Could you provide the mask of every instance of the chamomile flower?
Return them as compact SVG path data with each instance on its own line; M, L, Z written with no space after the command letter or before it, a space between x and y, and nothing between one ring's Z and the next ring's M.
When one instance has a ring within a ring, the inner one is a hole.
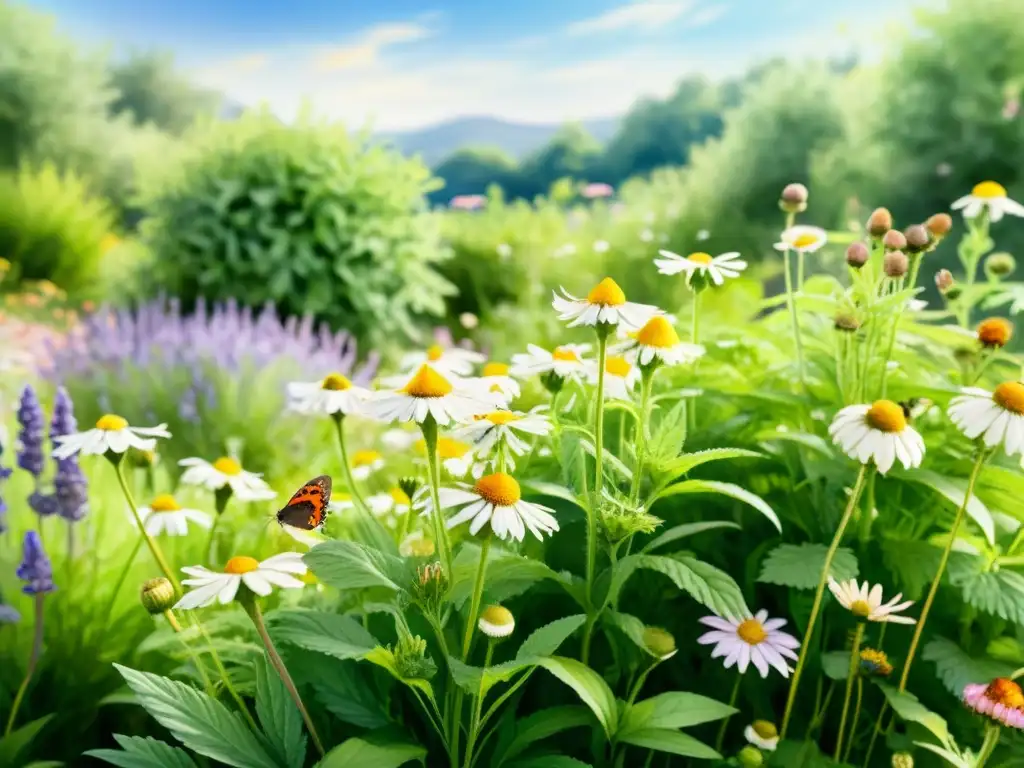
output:
M513 615L508 609L498 605L492 605L483 610L478 621L478 629L491 639L501 639L509 636L514 632L515 624Z
M659 250L662 258L653 260L660 274L673 275L685 272L688 286L703 287L708 279L717 286L721 286L728 279L737 277L747 266L747 262L741 260L739 252L727 252L714 257L704 252L696 252L684 257L667 250Z
M303 588L304 582L295 577L303 575L308 571L300 553L288 552L273 556L261 562L249 556L234 556L226 563L224 572L212 571L202 566L185 567L181 570L193 578L183 580L182 584L192 588L178 602L174 608L181 610L189 610L210 605L216 602L223 604L232 602L242 584L259 596L269 595L274 587L294 589Z
M557 521L548 507L523 500L518 482L508 474L499 472L481 477L473 486L461 484L456 487L440 489L439 500L441 509L459 509L457 513L446 522L449 529L470 521L470 533L475 535L488 523L495 535L504 540L510 537L518 541L523 541L527 529L539 540L559 529ZM432 501L427 497L424 502L425 511L432 512Z
M607 357L605 362L604 395L605 399L618 400L630 400L635 387L641 376L640 370L637 366L633 365L624 357L612 355ZM597 366L593 365L590 371L590 383L596 383L598 376Z
M724 657L724 666L728 669L735 665L741 674L745 673L750 663L754 664L762 678L767 678L770 668L774 668L784 677L789 677L790 669L786 659L797 660L797 654L793 651L801 645L796 638L778 630L787 623L785 619L769 619L767 611L763 610L742 620L712 616L703 617L699 621L713 629L697 639L699 644L714 644L711 658Z
M209 529L212 524L212 518L208 514L196 509L184 508L180 506L174 497L168 494L162 494L155 497L150 504L139 508L139 516L147 533L155 537L165 534L169 536L186 536L188 532L188 523L191 522L203 528Z
M94 429L54 437L54 441L59 444L52 454L56 459L66 459L77 454L86 455L102 455L108 453L123 454L130 448L135 448L141 451L154 451L156 444L156 438L171 438L165 424L147 428L133 427L122 417L112 414L106 414L97 421Z
M779 735L775 726L770 722L762 720L758 720L747 726L744 732L744 736L749 743L765 751L774 751L777 747L779 740Z
M805 225L797 225L782 231L780 242L776 243L774 247L778 250L783 251L791 249L799 253L812 253L818 250L826 244L828 239L827 233L823 228Z
M481 376L477 380L482 386L493 392L499 393L509 402L520 396L520 386L511 376L511 365L497 362L489 362L484 365Z
M474 417L474 421L459 428L452 433L454 437L468 441L479 456L489 456L499 441L503 441L511 453L518 456L525 454L531 446L518 435L527 435L535 438L549 434L551 430L551 424L547 417L537 413L528 413L500 410Z
M562 296L554 294L552 305L559 314L559 319L569 321L568 327L605 325L614 326L621 324L634 328L639 328L652 316L661 312L654 306L628 302L623 291L613 279L606 277L590 291L585 299L576 298L562 289Z
M974 387L962 389L962 394L951 401L948 411L949 417L957 428L969 439L981 439L988 448L1002 446L1008 456L1024 452L1024 383L1017 381L1007 381L998 385L993 392Z
M222 457L211 463L196 457L179 460L179 465L186 468L179 481L186 485L199 486L211 491L217 491L229 486L233 496L243 502L266 500L274 498L278 495L262 478L260 474L245 471L237 460L227 457Z
M371 495L366 499L367 505L372 513L377 517L394 516L401 516L408 512L412 504L407 494L400 488L396 486L387 492Z
M438 344L434 344L424 351L411 352L404 355L401 360L400 367L403 372L412 373L425 363L429 363L434 369L441 373L461 377L469 376L476 366L484 362L485 356L478 352L455 346L445 348Z
M1006 678L997 678L986 684L969 684L963 689L963 703L975 711L1009 727L1024 729L1024 693L1018 683Z
M367 402L367 413L383 421L398 421L422 423L431 415L439 425L445 426L454 421L467 421L476 415L489 412L504 404L504 399L500 394L487 391L477 384L456 378L451 379L425 362L400 389L378 393L373 399Z
M833 441L847 455L863 464L874 462L879 472L885 475L897 459L907 469L918 467L922 462L925 451L924 443L919 433L910 426L901 405L888 400L879 400L870 405L864 404L849 406L840 410L828 429Z
M351 463L351 474L354 479L362 481L366 479L385 466L385 461L382 455L378 452L374 450L365 449L356 451L352 454Z
M987 209L990 221L997 222L1006 214L1020 217L1024 217L1024 206L1008 197L1006 189L999 183L992 181L983 181L973 187L971 193L960 198L951 205L952 210L963 210L964 217L970 219L976 218L983 210Z
M361 413L364 405L372 394L370 390L354 385L345 375L333 372L318 382L292 382L287 385L287 406L290 410L303 414L349 415Z
M438 438L437 445L438 457L444 470L453 477L461 478L466 475L473 463L473 453L471 445L455 437L442 436ZM426 459L426 442L421 439L416 442L415 446L417 452L422 458Z
M526 353L513 355L511 373L515 376L525 377L551 372L564 379L580 380L587 372L587 363L583 357L590 349L590 345L582 344L570 344L557 347L550 352L536 345L528 344Z
M674 328L665 316L658 315L650 319L639 331L629 334L630 340L615 349L615 353L623 356L632 363L646 367L656 362L668 365L687 364L694 362L705 354L705 348L701 345L682 342Z
M830 576L828 585L830 590L840 604L861 620L915 625L916 620L910 617L898 615L902 611L913 605L913 601L900 602L903 594L899 594L884 604L882 586L878 584L872 586L866 581L859 585L855 579L839 582Z

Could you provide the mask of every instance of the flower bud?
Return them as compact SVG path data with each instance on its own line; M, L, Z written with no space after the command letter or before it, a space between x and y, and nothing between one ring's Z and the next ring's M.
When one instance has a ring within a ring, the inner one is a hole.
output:
M945 213L937 213L927 219L925 226L932 236L937 239L941 239L951 231L953 221L950 215Z
M515 625L513 614L505 607L498 605L490 605L481 612L478 622L478 627L480 631L492 639L501 639L509 636L513 633Z
M864 243L858 241L851 244L846 251L846 260L848 265L855 269L859 269L867 263L870 255L868 248Z
M892 768L914 768L914 761L911 753L901 752L899 753L895 753L892 757Z
M1015 271L1016 263L1014 258L1010 253L1004 252L997 252L989 255L984 264L984 268L987 275L991 277L1000 278L1006 277L1010 275Z
M935 284L940 293L944 295L955 285L955 280L951 272L945 268L937 272L935 276Z
M555 395L561 391L566 380L553 371L548 371L541 376L541 383L550 394Z
M649 626L644 629L643 636L643 641L646 649L654 656L662 660L668 659L675 654L677 650L674 637L667 631L658 627Z
M743 748L737 755L739 763L742 768L760 768L764 763L764 759L762 753L755 747L748 745Z
M411 501L421 484L420 478L413 476L407 476L399 479L398 485L402 492L403 492Z
M928 230L923 225L917 224L909 227L905 230L904 235L908 252L912 254L920 253L929 247L931 240Z
M958 284L954 284L948 289L945 294L945 298L950 301L954 301L961 297L963 292L963 288Z
M909 260L905 253L899 250L894 250L886 253L884 258L883 267L886 275L891 278L902 278L907 274L909 267Z
M891 229L883 237L882 242L886 250L891 251L903 251L907 246L907 242L903 233L897 230Z
M787 213L798 213L806 210L809 193L805 185L798 183L791 183L786 186L782 192L779 202L780 208Z
M841 312L834 317L834 326L836 330L851 333L856 332L862 325L855 315L849 313Z
M867 223L867 229L870 236L877 239L882 237L892 229L893 221L891 213L885 208L877 208L872 213Z
M429 679L435 675L437 670L435 663L427 653L427 641L418 635L403 634L393 648L396 670L402 679Z
M142 586L140 596L142 604L150 614L155 615L162 614L173 607L176 602L176 597L174 587L168 579L162 577L148 580Z
M1012 337L1013 333L1013 327L1009 321L1003 318L997 317L993 317L985 320L980 323L977 330L978 339L982 345L988 348L1000 348L1006 345Z

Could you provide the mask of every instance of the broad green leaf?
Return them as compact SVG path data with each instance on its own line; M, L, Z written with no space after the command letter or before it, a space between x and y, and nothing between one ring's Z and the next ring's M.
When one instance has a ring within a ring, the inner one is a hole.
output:
M388 724L389 718L382 705L382 697L374 691L366 677L354 661L340 662L317 656L317 675L310 680L318 700L325 708L342 721L364 728L371 729L379 728Z
M672 527L650 541L643 547L642 552L647 553L657 548L662 547L679 540L706 531L720 529L733 529L740 530L740 526L734 522L726 521L709 521L683 524Z
M52 713L32 721L14 730L0 740L0 765L16 765L16 760L21 752L30 744L53 717Z
M196 764L188 754L179 748L155 739L114 734L114 738L122 750L106 749L98 749L85 752L85 756L92 757L122 768L196 768Z
M493 768L499 768L505 761L513 759L539 741L571 728L590 726L593 721L592 714L583 706L561 706L541 710L517 721L513 740L499 753L495 753Z
M1015 638L1005 636L1001 636L990 641L986 649L987 655L995 660L1005 662L1012 665L1016 668L1024 665L1024 646L1020 641Z
M940 549L923 540L886 539L881 542L883 560L886 566L895 576L903 593L908 599L919 600L931 582L937 570L941 554Z
M822 753L817 743L810 741L801 742L790 740L784 740L779 742L775 752L767 754L767 765L771 768L840 768L833 760Z
M265 750L257 738L247 727L240 715L230 711L221 703L187 685L155 675L114 664L138 697L140 704L179 741L188 748L202 755L238 768L279 768L276 762Z
M680 400L676 405L659 419L648 443L648 450L652 464L663 466L677 457L682 449L687 435L687 404L685 400Z
M721 616L744 616L749 614L742 592L731 576L709 564L689 556L681 555L670 557L642 554L636 554L622 559L614 568L610 590L610 599L614 600L625 582L637 569L655 570L667 576L679 587L700 603Z
M827 457L831 457L835 454L828 442L818 435L795 431L780 431L773 429L759 431L752 439L762 443L773 442L787 442L799 444Z
M474 697L481 693L486 696L487 692L496 684L507 680L517 673L535 666L538 658L511 661L500 664L491 665L486 668L473 666L467 664L450 655L447 660L452 678L461 688ZM481 692L481 681L483 686Z
M677 730L658 728L649 728L629 732L619 737L619 741L622 743L673 754L702 759L718 759L722 757L718 752L694 738Z
M302 558L321 582L340 589L358 589L372 587L383 587L402 592L412 579L409 568L402 559L388 555L355 542L349 541L331 540L317 545Z
M584 624L587 618L583 615L575 615L556 620L536 630L523 642L516 655L516 660L523 661L554 654L562 643L580 627Z
M418 745L400 742L386 743L376 743L361 738L353 737L334 748L317 764L317 768L397 768L413 761L424 762L427 754L426 749Z
M430 681L424 678L406 678L401 675L393 652L384 647L378 646L364 656L364 660L381 667L388 671L396 680L425 694L432 700L434 699L433 689Z
M965 602L979 610L1019 624L1024 624L1024 575L1007 568L996 570L986 570L989 566L987 559L963 553L955 553L949 562L948 571L951 583L960 588Z
M490 602L499 603L528 589L539 581L549 579L561 582L562 577L541 560L503 552L493 552L487 563L485 586L485 598ZM456 557L453 568L455 572L448 599L459 607L470 597L479 560L480 547L474 545L464 545Z
M678 729L722 719L730 716L738 711L733 707L700 695L686 692L667 692L639 702L630 708L624 718L617 736L620 740L626 733L650 729Z
M537 494L561 499L581 508L585 508L584 502L575 495L570 489L558 484L534 480L526 480L521 483L523 487Z
M505 768L592 768L591 764L583 762L577 759L562 755L555 754L551 755L546 755L520 760L507 764Z
M289 768L300 768L304 765L306 752L306 738L302 716L277 672L265 658L261 658L256 665L256 711L264 734L280 764Z
M763 458L762 454L745 449L735 448L715 448L682 455L662 465L661 471L673 478L682 475L703 464L716 461L740 458Z
M950 640L936 636L923 647L921 656L923 660L935 663L937 673L943 684L950 693L959 698L962 694L965 686L971 683L986 683L997 677L1009 677L1015 669L1014 665L986 657L971 657Z
M602 619L615 626L625 634L645 655L654 656L645 643L644 634L646 630L646 626L643 621L632 615L607 609L602 615Z
M945 744L949 735L946 721L938 715L924 707L914 695L905 691L901 693L895 687L882 683L877 683L889 704L898 716L903 720L920 724Z
M951 503L954 509L958 509L963 502L966 494L966 480L952 479L944 475L926 470L916 469L912 472L899 472L895 475L905 481L919 484L932 489L937 492ZM967 514L978 524L990 545L995 542L995 525L991 514L987 507L973 493L966 508Z
M377 642L361 624L351 616L305 609L287 609L270 612L267 616L268 631L276 641L297 646L304 649L329 655L340 660L361 658L376 646Z
M760 497L745 489L731 483L708 480L691 479L670 485L662 490L656 495L655 500L677 495L692 494L717 494L727 496L750 506L762 513L781 532L782 528L780 520L772 508Z
M584 703L588 706L595 715L609 738L615 732L617 725L617 706L614 694L601 676L588 666L574 659L555 656L538 660L538 665L547 670L562 682L573 689Z
M800 589L812 590L817 587L825 561L828 549L825 545L816 543L804 543L799 545L782 544L774 548L765 558L758 581ZM839 547L836 552L830 568L830 575L838 581L856 578L859 571L856 558L851 550Z
M832 651L822 654L821 660L823 671L827 677L833 680L846 680L849 675L850 651L845 650L841 651Z

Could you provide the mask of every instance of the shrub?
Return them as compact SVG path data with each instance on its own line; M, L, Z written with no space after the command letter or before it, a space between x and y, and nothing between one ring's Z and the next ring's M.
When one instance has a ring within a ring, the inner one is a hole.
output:
M368 145L364 137L351 135L338 125L316 122L304 115L293 125L283 125L267 112L249 113L235 123L209 124L190 133L191 149L173 171L143 183L142 198L149 216L142 228L157 256L151 286L169 291L190 305L200 298L219 300L234 297L249 307L271 302L285 315L309 314L362 336L372 333L381 339L397 331L412 333L417 315L443 312L443 298L452 288L432 269L446 254L440 244L437 220L425 210L424 194L436 186L422 163L407 159L384 147Z

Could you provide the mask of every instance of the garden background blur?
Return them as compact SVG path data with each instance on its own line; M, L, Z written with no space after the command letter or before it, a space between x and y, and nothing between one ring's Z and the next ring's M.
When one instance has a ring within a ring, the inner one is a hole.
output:
M192 82L163 51L114 56L69 37L52 18L26 6L0 0L0 257L0 400L8 434L0 436L9 465L18 395L27 381L36 384L48 413L57 382L70 390L81 425L113 406L135 424L170 423L168 467L184 456L217 456L233 438L243 446L245 465L278 487L300 483L331 440L312 440L307 423L280 418L283 381L314 378L342 366L371 379L379 359L439 333L469 339L505 360L528 339L547 343L558 332L549 291L562 284L577 292L612 273L630 297L671 309L684 303L684 280L664 280L650 264L658 249L742 252L753 274L709 298L704 323L739 315L781 288L781 261L772 247L784 222L775 201L787 182L803 182L811 189L811 221L830 230L831 246L814 256L818 269L842 274L844 247L856 237L873 206L885 204L900 222L921 221L987 178L1000 181L1013 199L1024 199L1023 31L1020 0L960 0L919 12L904 30L880 25L881 57L813 60L800 55L762 62L740 76L719 81L685 76L671 97L637 102L602 144L581 124L565 125L544 145L517 159L496 147L464 146L427 164L366 130L321 119L312 103L307 114L287 124L256 104L247 110ZM73 627L88 611L63 613L65 646L52 649L26 709L37 715L61 710L66 740L80 746L108 743L115 719L121 732L145 732L146 713L116 706L120 679L110 666L149 632L149 619L126 593L115 635ZM30 627L0 627L0 712L17 687L29 643ZM0 590L16 606L18 543L7 534L0 550ZM101 559L103 548L121 546L133 534L92 528L80 545ZM67 600L97 601L97 585L64 580ZM28 496L32 481L18 472L3 490L8 498ZM1013 252L1024 244L1020 226L1000 231L1000 247ZM946 244L928 268L954 265L954 249ZM115 695L98 710L85 689Z

